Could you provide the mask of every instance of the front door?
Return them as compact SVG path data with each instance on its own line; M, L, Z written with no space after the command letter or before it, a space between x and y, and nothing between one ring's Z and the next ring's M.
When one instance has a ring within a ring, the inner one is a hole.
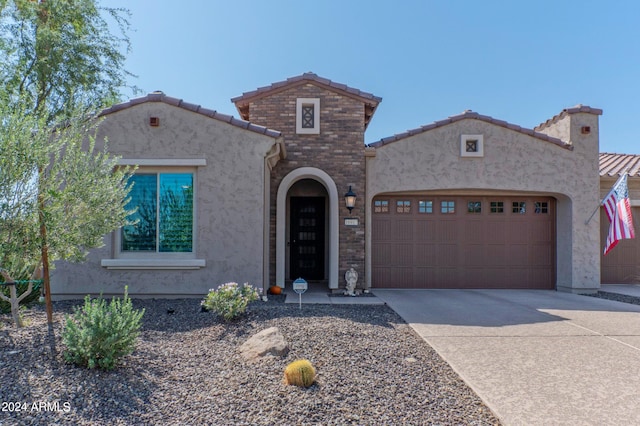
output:
M290 221L290 278L294 280L301 277L307 280L324 280L325 244L325 197L290 197Z

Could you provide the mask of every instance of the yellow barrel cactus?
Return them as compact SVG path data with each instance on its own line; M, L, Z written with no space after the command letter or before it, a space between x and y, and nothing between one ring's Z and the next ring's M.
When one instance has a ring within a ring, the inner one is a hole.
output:
M311 362L305 359L299 359L289 364L284 371L284 382L289 385L293 385L301 387L309 387L314 383L316 376L316 372Z

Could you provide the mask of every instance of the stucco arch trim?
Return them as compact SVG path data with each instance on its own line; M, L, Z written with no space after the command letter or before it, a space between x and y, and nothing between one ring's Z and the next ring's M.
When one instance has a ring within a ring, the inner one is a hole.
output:
M286 229L286 202L288 192L292 185L298 181L304 179L313 179L323 184L327 191L329 198L329 220L328 224L329 230L329 253L328 284L330 289L337 289L339 281L338 278L338 260L339 248L338 225L338 194L336 185L333 179L324 171L320 169L312 167L302 167L292 171L284 177L278 188L277 194L276 227L276 284L283 288L285 283Z

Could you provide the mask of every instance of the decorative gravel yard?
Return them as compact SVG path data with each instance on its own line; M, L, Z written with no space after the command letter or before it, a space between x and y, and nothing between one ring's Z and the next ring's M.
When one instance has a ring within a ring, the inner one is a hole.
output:
M239 321L224 323L211 312L201 312L199 299L159 300L134 300L134 307L146 309L136 350L113 371L88 370L67 364L63 361L61 334L63 314L82 302L55 302L53 335L49 333L43 307L37 306L25 312L29 326L15 330L8 315L0 315L0 425L33 424L128 425L132 424L213 425L492 425L500 424L490 411L439 356L398 316L386 306L330 305L291 305L282 303L284 296L275 296L268 302L254 302ZM271 326L278 327L290 345L290 352L284 357L263 359L251 364L238 354L238 347L255 333ZM296 358L308 358L318 370L317 382L307 389L284 385L282 378L285 366Z

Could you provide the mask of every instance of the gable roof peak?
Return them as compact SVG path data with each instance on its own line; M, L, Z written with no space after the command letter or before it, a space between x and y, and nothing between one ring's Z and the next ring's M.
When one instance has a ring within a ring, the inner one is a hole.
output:
M254 91L245 92L240 96L232 98L231 101L236 104L245 103L250 99L263 96L276 90L280 90L293 84L299 83L303 81L309 81L317 83L333 90L345 92L354 97L362 98L363 102L368 103L379 103L383 99L372 94L348 86L344 84L338 83L326 78L321 77L310 71L299 75L287 78L286 80L273 83L267 86L260 87Z
M473 119L509 129L513 131L527 135L543 141L552 143L568 150L573 150L573 146L558 138L552 137L542 133L513 124L486 115L482 115L476 112L470 110L466 110L461 113L435 122L388 137L384 138L379 141L368 144L371 147L377 148L393 142L399 141L415 135L425 132L466 119Z
M281 137L281 132L257 125L244 120L238 119L229 115L220 113L214 110L204 108L198 105L185 102L181 99L168 96L163 92L158 90L148 94L145 96L132 99L126 102L115 104L110 107L103 110L98 114L98 118L104 116L133 107L140 104L152 102L164 103L179 108L198 114L205 116L209 118L227 123L231 125L275 138Z
M250 115L249 106L251 102L256 100L287 89L291 87L309 82L323 87L330 90L358 100L365 105L365 129L370 121L378 105L383 99L374 95L322 77L310 71L297 76L290 77L283 81L276 82L249 92L245 92L241 95L230 99L236 106L241 118L248 120Z

